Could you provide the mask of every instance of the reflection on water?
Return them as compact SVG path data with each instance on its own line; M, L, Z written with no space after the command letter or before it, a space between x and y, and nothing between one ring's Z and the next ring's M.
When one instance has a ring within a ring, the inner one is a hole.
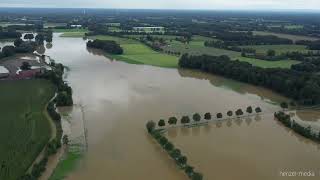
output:
M216 113L250 106L260 106L264 112L273 112L279 108L268 101L280 102L285 98L264 89L228 80L223 78L188 70L167 69L141 65L134 65L116 61L111 61L99 52L87 48L84 40L80 38L62 38L54 33L53 48L45 50L47 55L70 68L66 81L72 86L74 93L74 102L77 107L82 107L83 119L75 115L71 116L73 122L72 126L80 127L79 123L83 123L84 130L71 130L71 134L84 134L87 141L87 152L78 170L72 172L67 179L76 180L99 179L111 179L115 180L132 179L175 180L186 179L185 175L177 169L172 161L152 139L145 131L145 123L149 120L156 120L173 116L180 117L184 115L191 115L196 112L203 114L207 112ZM172 138L173 142L185 152L193 165L202 172L207 179L253 179L277 179L278 170L285 168L315 168L320 161L318 149L311 143L300 142L273 120L272 114L261 117L255 117L251 119L241 119L222 121L195 128L179 128L174 132L168 132L168 136ZM74 108L71 113L75 113L78 108Z

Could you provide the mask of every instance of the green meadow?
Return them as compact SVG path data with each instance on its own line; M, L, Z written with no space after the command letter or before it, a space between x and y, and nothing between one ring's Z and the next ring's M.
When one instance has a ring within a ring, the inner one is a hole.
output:
M178 66L178 57L169 55L162 53L157 52L153 50L147 46L143 44L138 41L132 39L122 38L110 36L98 35L100 36L92 36L88 38L92 39L109 40L113 40L120 44L123 49L124 49L124 53L121 55L111 55L112 58L134 64L144 64L162 67L166 67L173 68Z

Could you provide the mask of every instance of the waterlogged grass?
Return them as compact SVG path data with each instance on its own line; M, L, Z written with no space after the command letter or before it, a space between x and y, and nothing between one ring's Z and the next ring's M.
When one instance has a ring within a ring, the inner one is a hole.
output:
M156 66L163 67L173 68L178 67L178 57L169 55L162 53L157 52L146 46L138 41L132 39L122 38L111 36L105 36L99 35L101 36L93 36L88 38L92 39L109 40L113 40L120 44L123 49L124 49L124 53L121 55L111 55L112 58L134 64L143 64Z
M66 178L68 174L74 170L77 166L80 160L83 156L83 154L77 151L72 150L68 150L68 151L65 155L64 159L61 160L56 168L53 173L49 180L61 180Z
M90 32L86 29L80 28L82 29L53 29L52 28L53 32L64 33L60 35L62 36L60 37L84 37L85 35L85 33Z
M20 81L0 81L0 87L1 91L0 96L0 112L1 116L0 125L0 179L11 180L16 179L25 173L29 167L50 139L51 130L49 121L45 115L45 106L55 93L54 87L49 81L43 80L22 80Z

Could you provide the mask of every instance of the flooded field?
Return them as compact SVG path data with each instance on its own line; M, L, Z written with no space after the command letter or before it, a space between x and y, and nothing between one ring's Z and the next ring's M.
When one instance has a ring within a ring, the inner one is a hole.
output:
M250 179L254 180L289 179L279 175L279 171L294 170L310 170L319 171L320 151L319 146L292 133L273 119L272 113L279 109L275 104L287 99L268 90L244 84L207 74L188 70L168 69L149 66L128 64L108 59L100 51L87 50L84 39L78 38L61 38L55 33L51 49L46 49L45 54L67 66L69 70L66 74L66 79L73 89L75 106L68 110L71 140L78 141L83 145L85 153L83 159L76 170L70 173L67 179L73 180L104 179L120 180L128 179L181 180L188 178L176 168L175 164L148 135L145 129L145 123L149 120L157 121L161 118L167 118L171 116L180 117L184 115L191 115L196 112L203 114L207 112L216 113L251 106L260 106L265 113L259 118L225 121L218 123L211 123L206 126L187 129L181 128L173 129L167 132L168 137L186 154L190 162L196 169L204 174L205 179ZM297 113L301 119L305 118L315 124L319 124L319 112L312 116Z

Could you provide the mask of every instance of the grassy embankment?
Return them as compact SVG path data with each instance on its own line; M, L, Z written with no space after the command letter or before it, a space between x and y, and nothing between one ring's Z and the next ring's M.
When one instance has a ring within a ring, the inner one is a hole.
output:
M53 86L49 81L43 80L23 80L19 81L0 81L0 87L1 91L0 96L1 101L0 108L1 117L0 126L0 142L1 146L0 151L0 179L4 179L8 180L15 179L24 174L41 151L50 139L51 133L50 123L45 115L46 111L45 107L48 102L53 96L55 91Z

